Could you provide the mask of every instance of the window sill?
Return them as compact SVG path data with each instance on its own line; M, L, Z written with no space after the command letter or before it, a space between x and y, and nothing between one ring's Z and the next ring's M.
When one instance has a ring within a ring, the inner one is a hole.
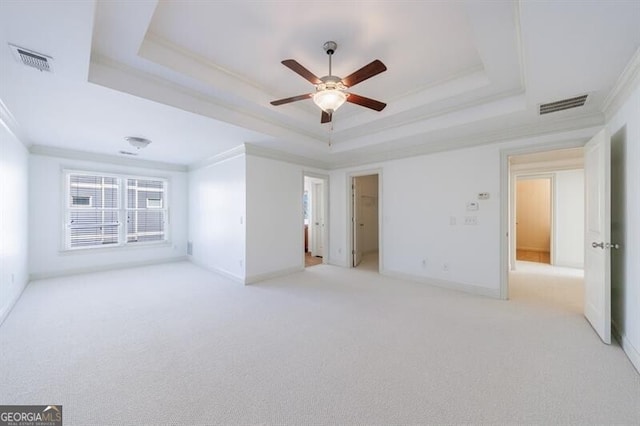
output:
M105 253L111 253L121 251L125 251L145 249L156 248L171 247L172 243L169 241L162 241L158 242L149 242L132 244L122 245L117 245L106 247L90 247L84 248L62 249L57 252L61 255L90 254Z

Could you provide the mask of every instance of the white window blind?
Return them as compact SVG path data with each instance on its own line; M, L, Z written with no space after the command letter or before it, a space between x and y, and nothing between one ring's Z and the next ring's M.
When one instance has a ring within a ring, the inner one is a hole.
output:
M65 248L72 249L118 246L139 243L165 241L167 237L166 229L167 213L166 191L167 181L159 179L95 174L66 171L66 181Z
M165 239L165 215L164 204L165 193L163 181L142 179L127 179L127 242L160 241Z

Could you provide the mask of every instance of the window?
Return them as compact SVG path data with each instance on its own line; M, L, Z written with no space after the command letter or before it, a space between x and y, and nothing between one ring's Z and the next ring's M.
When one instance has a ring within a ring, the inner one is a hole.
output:
M99 174L67 171L65 175L67 199L65 217L65 249L75 249L105 247L114 247L147 242L159 242L167 240L166 224L167 220L166 198L167 190L167 181L163 179Z

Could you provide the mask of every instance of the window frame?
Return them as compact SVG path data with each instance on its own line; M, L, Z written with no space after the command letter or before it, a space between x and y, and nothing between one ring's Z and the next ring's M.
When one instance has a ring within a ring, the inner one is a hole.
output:
M121 250L157 246L171 245L171 234L169 201L170 193L170 180L166 177L120 173L116 173L94 170L62 168L62 212L61 216L62 222L61 251L69 253L74 252L83 252ZM69 231L71 212L75 209L72 205L72 197L70 189L70 183L71 175L85 175L107 177L116 179L118 188L118 224L118 242L114 244L71 247L71 235ZM136 241L128 242L127 229L127 215L128 211L127 200L128 179L159 181L163 182L163 208L152 208L164 212L164 239L155 241Z

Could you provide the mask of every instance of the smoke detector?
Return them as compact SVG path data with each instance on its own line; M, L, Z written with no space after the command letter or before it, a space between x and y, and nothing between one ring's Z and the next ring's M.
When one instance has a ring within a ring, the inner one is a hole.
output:
M125 140L131 145L138 149L138 150L144 148L150 144L151 142L150 140L140 137L128 136L130 137L125 137Z
M22 64L38 69L40 71L53 72L53 65L52 67L53 58L49 56L24 48L12 44L8 44L11 50L15 59Z

